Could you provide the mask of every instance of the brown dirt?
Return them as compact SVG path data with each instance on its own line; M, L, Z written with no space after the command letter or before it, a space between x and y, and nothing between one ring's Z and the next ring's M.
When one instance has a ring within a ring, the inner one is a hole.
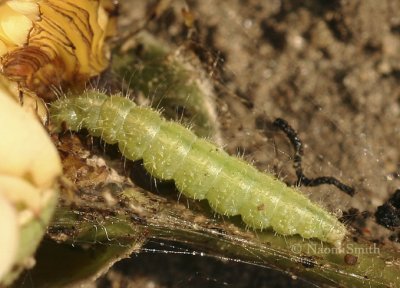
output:
M352 198L332 186L324 186L302 189L314 199L339 214L352 208L373 213L400 184L400 155L398 147L400 140L399 120L400 112L400 4L399 0L309 1L213 1L200 1L174 1L160 17L147 24L146 28L178 49L191 49L198 55L215 84L217 106L227 150L232 153L242 153L246 159L253 161L259 168L273 171L290 184L295 181L291 158L293 151L288 141L282 134L272 129L270 124L277 116L286 119L298 132L305 145L304 170L309 177L331 175L355 187L357 194ZM276 273L266 275L266 270L258 270L251 266L232 262L206 261L200 257L149 254L136 257L115 266L98 284L102 287L287 287L291 282L294 288L309 286L287 278L276 278ZM386 240L391 232L377 226L371 217L365 227L356 227L363 236L372 239ZM143 1L127 1L130 7L136 7L125 22L138 27L147 11ZM181 7L188 7L195 18L193 34L183 25Z

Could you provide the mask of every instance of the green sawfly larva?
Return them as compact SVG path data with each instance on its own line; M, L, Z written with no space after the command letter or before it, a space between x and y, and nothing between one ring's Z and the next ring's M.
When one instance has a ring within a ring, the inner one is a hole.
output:
M108 96L100 92L89 91L78 97L65 97L54 102L50 108L50 116L53 124L75 131L86 128L91 135L100 137L107 143L112 144L117 143L121 152L127 159L134 160L143 159L144 166L149 173L158 179L174 181L178 190L189 198L201 200L206 199L214 211L227 216L240 215L245 224L254 229L263 230L269 228L282 235L291 235L298 234L306 239L313 238L339 246L346 235L346 227L333 215L293 188L289 187L270 174L260 172L254 167L239 158L228 155L225 151L208 141L197 137L193 132L178 123L163 119L158 112L150 108L138 106L130 100L121 96Z

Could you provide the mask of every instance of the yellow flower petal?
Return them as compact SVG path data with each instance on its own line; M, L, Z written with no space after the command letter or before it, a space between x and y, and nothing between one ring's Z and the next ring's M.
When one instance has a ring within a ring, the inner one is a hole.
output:
M29 32L32 27L32 22L29 18L24 15L20 14L12 15L2 18L0 24L5 36L13 43L17 45L21 46L27 42Z
M12 9L17 12L29 16L27 17L35 15L36 17L39 13L39 8L37 4L37 3L30 1L19 1L15 0L13 1L9 1L5 3Z

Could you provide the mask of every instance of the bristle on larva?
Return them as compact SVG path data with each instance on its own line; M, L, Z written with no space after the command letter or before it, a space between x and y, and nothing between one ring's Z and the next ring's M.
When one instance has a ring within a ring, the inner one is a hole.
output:
M117 143L122 154L130 160L143 159L145 167L154 177L165 180L174 180L178 190L186 196L193 199L207 199L214 211L227 216L241 215L242 219L249 227L262 230L270 228L282 235L291 235L298 234L307 239L314 238L339 246L346 235L346 227L331 214L294 189L287 186L272 175L260 172L254 167L240 159L229 155L220 148L209 142L198 137L180 124L163 119L159 113L150 108L138 106L130 100L120 96L108 96L101 93L88 91L84 96L60 99L53 103L50 109L51 121L58 127L62 126L75 131L85 127L92 136L101 136L104 141L110 144Z

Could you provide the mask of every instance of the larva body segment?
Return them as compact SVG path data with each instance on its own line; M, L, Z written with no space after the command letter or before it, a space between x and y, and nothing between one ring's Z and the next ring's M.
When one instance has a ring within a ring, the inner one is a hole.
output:
M230 156L220 148L205 140L199 138L189 130L177 123L164 120L158 113L150 108L139 107L129 100L119 96L109 97L100 93L88 92L83 97L60 99L53 104L50 110L52 120L58 127L64 122L71 131L86 127L91 135L102 137L107 143L118 143L120 150L126 158L133 160L143 159L145 168L155 177L166 180L174 180L179 191L189 198L200 199L207 199L213 209L218 213L229 216L240 215L245 223L250 227L263 230L270 227L279 234L286 235L298 234L305 238L316 238L339 246L346 234L346 228L335 217L294 189L289 187L271 175L259 172L256 168L238 158Z

